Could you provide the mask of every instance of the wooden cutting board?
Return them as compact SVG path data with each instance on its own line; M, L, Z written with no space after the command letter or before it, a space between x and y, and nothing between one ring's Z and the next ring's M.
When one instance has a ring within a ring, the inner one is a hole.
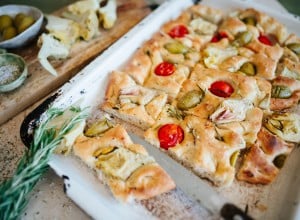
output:
M118 19L113 28L109 30L100 29L100 35L87 42L81 41L73 45L69 56L67 59L56 61L50 61L58 72L58 76L54 76L49 73L42 67L37 59L37 56L39 49L36 45L36 40L26 47L24 48L9 51L20 55L25 59L28 66L28 76L23 85L18 89L8 93L0 93L0 124L5 122L23 110L57 89L77 73L92 60L123 35L131 28L151 12L145 0L117 0L118 4ZM53 13L58 15L63 9Z

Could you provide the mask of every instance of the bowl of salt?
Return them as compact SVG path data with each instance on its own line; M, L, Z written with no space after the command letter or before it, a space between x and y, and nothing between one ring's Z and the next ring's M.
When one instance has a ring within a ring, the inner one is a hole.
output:
M0 54L0 93L9 92L16 89L17 88L22 85L26 78L28 73L27 66L24 59L21 57L15 54L9 53L4 53Z

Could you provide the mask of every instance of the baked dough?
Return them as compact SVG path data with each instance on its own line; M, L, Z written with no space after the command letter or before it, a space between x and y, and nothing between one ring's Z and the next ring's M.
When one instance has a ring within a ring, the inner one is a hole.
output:
M295 145L287 143L278 137L272 134L264 128L262 128L258 135L258 139L256 143L248 149L248 151L243 159L242 165L237 175L237 179L251 183L260 184L269 184L275 179L278 174L279 170L283 164L285 159L290 153ZM280 162L276 162L279 158L280 155L282 158Z
M232 155L245 147L244 139L239 134L227 129L217 128L211 121L193 116L187 116L182 120L180 120L169 113L170 106L166 106L156 124L145 132L145 140L159 148L160 144L157 133L159 128L163 125L171 123L179 125L184 131L184 137L183 141L175 146L168 149L167 153L174 157L179 163L183 163L187 167L191 169L201 177L207 178L215 184L215 185L222 186L230 185L234 179L235 173L234 164L231 164L231 157Z
M110 76L108 85L105 96L105 101L102 105L101 108L105 111L114 115L127 122L135 125L140 128L145 129L151 126L155 121L167 100L167 94L159 91L150 89L136 84L134 80L128 75L122 72L114 71Z
M98 137L93 137L91 138L83 136L79 137L76 141L73 148L74 154L83 160L87 164L97 172L102 174L104 180L108 185L116 198L124 202L128 202L134 199L148 199L175 188L175 184L168 174L156 163L153 157L149 156L145 149L140 145L133 143L125 130L122 126L117 125Z

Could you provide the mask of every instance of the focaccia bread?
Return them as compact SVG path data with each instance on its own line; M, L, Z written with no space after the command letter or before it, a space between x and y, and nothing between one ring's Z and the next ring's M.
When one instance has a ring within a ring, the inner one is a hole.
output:
M83 160L87 165L95 170L102 176L116 198L124 202L128 202L134 199L142 200L150 198L171 190L175 188L175 184L168 174L156 163L153 157L149 156L146 150L140 145L133 143L125 130L121 125L117 125L117 126L110 128L99 136L91 137L82 136L78 137L73 147L74 154Z
M102 106L103 110L116 116L129 123L131 123L143 129L146 129L155 123L155 121L161 111L167 100L167 94L159 91L143 87L139 85L128 75L122 72L114 71L110 76L108 87L106 91L105 97L105 101Z
M286 155L293 151L291 146L300 142L299 113L294 110L299 108L300 94L300 38L293 34L288 33L285 26L266 14L251 8L235 11L226 15L220 10L211 8L200 4L196 4L185 10L176 18L163 24L155 34L141 46L121 69L121 74L112 73L107 87L105 101L101 109L143 130L145 139L202 177L207 178L215 185L221 186L230 184L238 172L239 180L257 184L267 184L274 181L280 170L271 162L279 153L266 154L266 148L282 148ZM157 94L157 98L150 101L151 94ZM234 164L237 158L241 159L242 163ZM251 171L254 177L249 177ZM259 173L259 168L264 171Z
M254 145L249 148L243 159L242 165L239 171L238 170L237 179L252 183L267 184L271 183L275 178L280 170L283 166L286 159L292 150L294 145L286 142L271 133L266 129L262 128L258 135L257 141Z
M147 141L156 146L164 149L179 162L190 168L198 175L209 179L215 184L221 186L230 185L234 179L235 173L235 159L241 149L245 148L245 142L241 135L225 128L219 128L212 123L211 121L193 116L187 116L183 118L176 117L176 113L172 112L172 106L166 106L166 107L153 127L149 129L145 132L145 137ZM180 137L175 137L179 135L182 136L182 140ZM174 132L173 130L175 126L176 130ZM170 135L170 130L172 130Z

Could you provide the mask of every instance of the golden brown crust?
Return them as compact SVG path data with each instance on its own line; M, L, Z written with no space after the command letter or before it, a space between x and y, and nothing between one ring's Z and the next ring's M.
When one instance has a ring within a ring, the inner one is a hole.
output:
M226 19L225 19L222 23L219 28L219 32L222 32L227 34L231 40L235 38L233 37L239 33L239 32L243 32L247 30L247 26L239 19L235 17L230 17Z
M213 23L216 24L220 23L223 18L223 13L222 11L218 9L214 9L210 7L204 5L198 4L194 4L196 5L191 6L189 10L196 16L199 16L203 18L208 21Z
M271 183L275 179L278 174L280 167L276 167L276 162L273 162L277 156L283 155L288 156L292 150L294 145L286 143L286 142L274 135L264 128L262 128L258 135L258 141L252 146L250 148L243 159L242 165L237 175L237 179L244 181L257 184L267 184Z
M119 200L124 201L130 201L132 198L140 200L148 199L161 194L169 191L175 188L175 184L170 177L158 164L153 163L142 166L135 171L125 182L119 180L113 179L109 179L108 183L113 193Z
M126 202L132 199L147 199L160 194L166 192L175 188L175 184L169 175L155 162L153 158L149 157L145 148L137 144L133 144L129 136L123 127L119 125L117 125L106 132L99 137L88 138L83 136L78 138L74 145L74 154L80 158L92 168L99 172L99 170L103 172L105 180L111 189L115 197L120 200ZM107 149L108 147L117 148L117 150L109 151L106 152L103 157L98 156L96 152L100 149ZM118 149L126 149L130 151L120 151L117 156L113 156ZM127 173L128 169L121 171L127 167L132 169L131 173ZM127 160L137 160L135 161L125 161ZM131 154L135 154L135 156L130 156ZM121 152L128 152L126 154Z
M167 96L166 94L137 85L127 74L120 72L113 72L110 77L105 96L105 101L102 105L101 108L105 111L114 115L125 121L143 129L150 127L155 121L167 100Z
M287 98L271 98L270 109L274 111L284 110L287 109L291 108L295 106L299 103L300 99L300 82L294 79L280 76L273 80L272 85L275 86L277 85L282 86L286 86L290 89L292 93L291 97Z

